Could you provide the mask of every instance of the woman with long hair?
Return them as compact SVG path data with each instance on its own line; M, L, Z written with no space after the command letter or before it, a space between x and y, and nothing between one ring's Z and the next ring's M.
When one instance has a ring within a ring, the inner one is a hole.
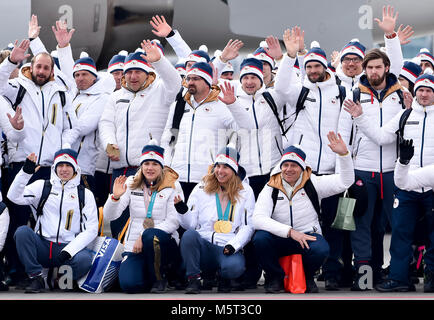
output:
M170 168L164 166L164 149L157 145L152 139L151 142L143 148L139 169L135 175L129 177L121 176L115 179L112 193L107 200L103 209L104 217L110 221L118 218L129 205L130 215L124 234L124 242L125 248L124 257L119 272L119 283L122 290L127 293L148 292L158 293L165 291L167 283L167 273L171 265L180 263L180 257L178 245L179 239L177 231L179 225L176 211L174 205L174 199L176 195L182 195L181 189L177 187L178 174Z
M248 243L254 231L250 224L250 220L254 210L255 200L253 191L247 182L243 181L246 171L238 164L239 154L230 144L217 155L215 163L210 166L207 173L199 184L193 190L186 204L177 197L175 207L179 213L180 225L186 230L181 240L180 247L188 282L186 293L200 293L201 271L208 274L217 272L219 282L218 287L218 292L227 292L231 291L230 280L238 278L243 272L245 268L245 261L242 251L244 245Z

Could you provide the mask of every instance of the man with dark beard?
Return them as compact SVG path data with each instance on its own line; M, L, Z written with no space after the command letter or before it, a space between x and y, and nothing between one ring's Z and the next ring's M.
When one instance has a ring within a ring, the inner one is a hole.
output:
M341 128L351 128L351 125L344 124L343 121L354 121L355 127L353 131L353 153L355 173L360 179L356 183L365 185L368 193L368 205L364 214L355 218L356 230L351 233L351 241L354 254L354 263L357 273L351 290L357 291L371 289L359 283L362 275L358 271L365 270L367 266L372 266L374 286L382 283L381 271L383 263L383 241L387 222L390 221L393 207L394 191L393 173L397 155L396 140L381 145L366 134L355 112L351 112L352 120L347 113L346 118L342 117L339 124L341 134L345 140L350 138L350 129L345 131ZM390 61L387 55L379 49L373 49L366 54L362 64L365 74L361 76L358 86L353 91L355 101L349 100L344 102L345 109L349 112L356 106L363 108L364 118L376 126L382 127L404 109L402 98L402 88L395 74L390 72Z
M19 64L31 55L25 53L29 47L30 40L23 40L20 44L16 43L9 57L0 66L0 93L15 107L20 106L25 124L21 141L15 142L8 140L9 148L9 160L8 179L11 183L24 164L28 154L35 153L37 157L36 165L41 166L29 182L30 183L38 179L49 179L55 152L62 148L62 140L69 134L70 124L75 124L75 113L71 108L71 101L65 87L60 85L54 81L54 62L51 56L46 52L37 54L31 59L31 63L24 64L21 68L18 76L14 79L9 79L10 74ZM13 205L8 203L9 210L13 213L10 218L10 225L5 247L5 253L8 261L9 271L12 281L11 286L18 280L23 269L19 261L12 236L19 226L27 224L30 216L30 206Z

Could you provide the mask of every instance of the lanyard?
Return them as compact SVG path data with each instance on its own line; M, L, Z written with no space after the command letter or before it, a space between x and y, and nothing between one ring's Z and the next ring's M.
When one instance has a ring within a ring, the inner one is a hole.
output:
M154 191L152 194L150 202L148 206L147 213L146 217L149 218L153 217L152 216L152 213L153 207L155 200L157 192L158 191Z
M215 194L216 198L216 203L218 216L218 220L228 221L230 208L232 207L231 204L230 199L226 207L224 214L223 216L222 209L218 194L217 193Z

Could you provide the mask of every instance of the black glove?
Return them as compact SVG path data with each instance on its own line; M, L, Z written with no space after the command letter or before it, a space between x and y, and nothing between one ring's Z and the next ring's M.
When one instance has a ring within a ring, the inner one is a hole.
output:
M399 162L404 165L407 165L410 161L414 154L414 151L413 140L408 140L402 139L400 142L399 148L400 152Z
M231 245L226 245L223 250L224 255L230 256L231 255L235 253L235 250L233 246Z
M178 213L183 214L184 214L188 211L188 207L186 203L183 201L181 201L175 204L175 209L176 209Z
M58 261L59 259L60 264L64 264L67 260L71 259L71 255L67 252L63 250L59 253L58 257Z
M23 167L23 171L28 174L34 174L35 172L36 167L36 163L28 159L27 158Z

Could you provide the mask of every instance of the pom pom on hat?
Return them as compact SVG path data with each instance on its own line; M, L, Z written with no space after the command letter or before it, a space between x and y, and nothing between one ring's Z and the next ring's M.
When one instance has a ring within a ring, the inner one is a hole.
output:
M124 50L123 50L118 53L118 54L113 56L111 60L109 62L107 71L110 73L117 71L123 71L124 64L125 60L128 55L128 52Z
M142 154L140 158L140 165L141 165L146 161L155 161L161 165L161 167L164 167L164 148L160 147L158 144L157 140L151 138L147 145L144 146L142 150Z
M328 69L327 68L328 63L325 51L323 50L319 47L319 43L316 41L312 41L311 46L311 48L307 53L304 58L304 68L306 68L307 63L314 61L321 63L324 67L324 68Z

